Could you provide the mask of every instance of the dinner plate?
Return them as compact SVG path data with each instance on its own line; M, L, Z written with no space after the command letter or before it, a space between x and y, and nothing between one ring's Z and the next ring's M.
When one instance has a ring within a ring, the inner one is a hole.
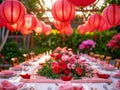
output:
M4 78L8 78L11 77L16 76L16 73L3 75L3 74L0 73L0 77Z
M113 75L112 77L120 79L120 75Z

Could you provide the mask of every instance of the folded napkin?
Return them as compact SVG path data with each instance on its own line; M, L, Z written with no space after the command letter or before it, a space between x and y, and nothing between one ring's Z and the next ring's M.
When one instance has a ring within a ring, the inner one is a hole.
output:
M93 62L97 62L97 60L98 59L94 58L89 59Z
M13 75L15 72L11 70L3 70L5 71L1 71L2 76L7 75Z
M119 76L120 78L120 69L118 72L113 75L114 76Z
M25 84L23 83L22 83L17 86L16 86L12 83L6 80L5 80L1 82L0 85L0 90L18 90Z
M100 61L100 63L99 61L100 65L105 65L107 63L104 61Z
M116 87L120 90L120 81L119 79L116 85Z
M22 70L24 68L22 66L18 65L15 66L10 69L18 71L16 70Z
M74 85L70 82L64 82L66 83L61 83L63 84L59 85L58 90L83 90L83 86L81 85Z
M98 73L95 74L100 78L101 78L107 79L111 76L107 74Z
M114 65L109 64L105 64L104 67L104 69L109 70L114 70L115 69Z
M21 77L25 79L30 79L31 75L27 73L28 74L20 74Z

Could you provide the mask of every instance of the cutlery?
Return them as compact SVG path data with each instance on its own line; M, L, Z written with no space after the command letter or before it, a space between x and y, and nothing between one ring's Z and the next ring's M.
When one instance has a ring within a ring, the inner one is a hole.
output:
M108 89L106 85L103 85L103 87L105 90L109 90Z
M52 90L51 86L50 86L46 89L48 90Z

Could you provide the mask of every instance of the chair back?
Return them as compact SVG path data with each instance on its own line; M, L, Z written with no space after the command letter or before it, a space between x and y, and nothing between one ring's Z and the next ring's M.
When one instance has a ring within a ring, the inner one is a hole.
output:
M19 65L19 59L16 57L12 58L11 57L12 65L13 67L17 65Z
M110 64L110 62L112 58L113 57L107 56L105 58L106 63L109 64Z
M118 68L119 70L120 68L120 59L115 59L114 62L114 66Z
M30 52L29 55L30 55L30 59L31 59L35 57L35 53L34 52Z
M23 54L24 60L24 61L28 61L29 59L29 54Z

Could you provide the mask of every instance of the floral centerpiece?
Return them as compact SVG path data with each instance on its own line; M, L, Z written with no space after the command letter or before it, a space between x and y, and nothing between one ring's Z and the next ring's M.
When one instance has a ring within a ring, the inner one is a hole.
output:
M114 55L114 57L112 56L114 58L120 58L120 49L119 51L120 47L120 33L119 33L115 35L114 35L111 40L107 43L108 48L112 49L111 50L111 51L112 54L110 55Z
M108 42L107 46L113 50L115 49L119 49L120 47L120 33L119 33L115 35L114 35L110 41Z
M79 46L79 50L83 52L84 53L88 53L94 48L95 48L96 43L92 40L90 39L83 41L82 42Z
M38 72L39 75L44 76L48 78L57 79L58 77L58 79L62 78L61 79L66 81L68 80L71 80L72 78L75 79L79 79L83 77L84 76L88 77L93 74L92 73L93 70L92 70L90 65L83 60L80 59L80 56L74 54L74 51L72 49L62 48L58 47L60 48L55 49L55 50L51 55L52 59L51 57L51 60L47 61L45 65L41 68L43 69L39 69Z

